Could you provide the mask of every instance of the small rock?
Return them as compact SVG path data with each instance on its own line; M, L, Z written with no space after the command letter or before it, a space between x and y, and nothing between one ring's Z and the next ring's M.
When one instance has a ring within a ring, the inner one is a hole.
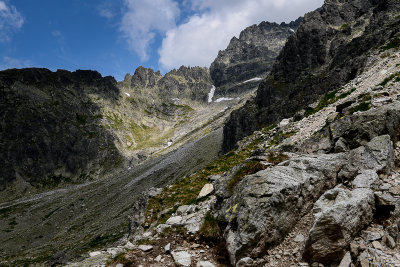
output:
M205 197L212 193L214 190L214 186L211 184L205 184L201 190L197 198L198 199Z
M156 262L160 262L162 258L161 254L160 256L159 254L155 259Z
M169 253L171 250L171 243L168 243L164 248L165 253Z
M216 266L212 263L208 261L199 261L196 266L197 267L214 267Z
M374 241L382 238L381 234L379 232L363 231L363 233L362 233L364 237L367 241Z
M173 251L175 252L171 252L171 254L174 260L176 266L183 267L187 267L191 266L191 256L188 252L184 251L179 251L177 252Z
M195 243L190 246L192 248L196 248L200 247L200 245Z
M388 247L392 249L394 249L396 247L396 243L393 238L389 235L386 235L385 237L386 241L385 239L386 242L385 243L387 246Z
M95 252L90 252L89 255L90 257L94 257L103 254L99 251L93 251Z
M181 224L182 222L182 217L180 216L173 216L175 217L170 217L166 222L167 225L177 226Z
M135 245L129 241L128 240L125 246L125 248L130 249L134 249L135 247Z
M236 267L240 267L249 265L253 264L254 260L252 258L248 257L245 257L241 259L237 262Z
M356 176L352 183L355 189L356 188L371 188L379 182L379 177L378 175L375 171L371 170L365 170L360 174Z
M305 238L302 234L300 234L298 235L294 238L295 243L296 242L300 242L298 243L303 242L304 242Z
M373 241L372 244L374 248L379 250L383 250L383 248L380 242L376 241Z
M352 262L350 252L347 252L340 263L338 267L350 267L350 265Z
M138 249L144 251L142 252L147 252L152 250L153 248L153 246L149 245L140 245L139 244Z
M182 206L181 206L177 209L176 214L181 215L189 214L194 212L196 207L195 205L184 205Z
M124 267L124 265L119 263L119 264L116 265L116 267Z
M379 190L384 191L388 191L391 187L391 185L387 183L382 184L379 188Z
M287 126L290 122L290 119L283 119L279 124L280 128L281 127Z
M396 187L392 187L389 189L389 193L393 194L394 195L400 195L400 186L394 186Z

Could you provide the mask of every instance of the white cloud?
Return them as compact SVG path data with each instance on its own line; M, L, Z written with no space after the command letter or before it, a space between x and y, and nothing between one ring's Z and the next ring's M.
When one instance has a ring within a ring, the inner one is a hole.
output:
M163 69L168 70L172 68L176 68L182 65L198 66L209 66L213 60L217 55L218 51L226 48L230 39L234 36L238 36L241 30L253 24L263 21L288 22L297 18L305 13L313 10L319 7L323 4L323 0L214 0L191 0L191 8L196 14L191 17L184 23L167 31L166 36L163 40L162 45L159 51L160 57L159 62Z
M22 60L5 56L6 57L3 57L1 62L0 63L0 68L1 70L13 68L25 68L30 67L33 65L31 61L29 60ZM1 9L1 5L0 3L0 7Z
M24 18L23 17L14 6L10 5L7 5L7 3L3 1L0 1L0 42L9 41L11 33L21 28L24 22Z
M171 0L125 0L124 3L127 10L123 15L120 29L123 33L128 43L130 49L138 54L143 62L149 58L148 53L149 47L154 40L156 34L164 35L166 31L176 27L175 21L179 18L180 11L177 3Z

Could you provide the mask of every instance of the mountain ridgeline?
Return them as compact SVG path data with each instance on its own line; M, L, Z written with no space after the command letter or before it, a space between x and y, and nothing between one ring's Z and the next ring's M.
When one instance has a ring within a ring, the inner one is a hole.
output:
M210 74L215 86L217 87L216 96L230 96L239 95L246 91L253 89L260 83L261 78L265 78L270 71L276 58L286 42L287 38L293 34L297 29L303 18L301 17L293 22L280 24L267 22L262 22L258 25L253 25L247 28L240 33L239 38L233 37L225 50L219 52L217 57L210 67Z
M245 136L267 125L273 124L291 116L329 91L338 88L361 73L366 62L366 53L373 48L383 44L388 40L398 35L400 30L399 1L395 0L363 0L347 1L327 0L322 7L313 12L306 14L303 21L294 35L290 36L272 68L270 75L260 84L255 98L250 101L242 108L233 112L229 120L224 127L224 151L228 151L234 147L237 142Z

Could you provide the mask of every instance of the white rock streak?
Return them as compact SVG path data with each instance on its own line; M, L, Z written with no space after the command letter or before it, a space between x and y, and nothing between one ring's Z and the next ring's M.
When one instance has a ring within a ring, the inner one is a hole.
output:
M235 98L223 98L219 98L214 102L220 103L218 102L227 101L235 100ZM236 98L237 99L239 100L241 98Z
M243 82L241 83L244 84L249 82L258 81L259 81L263 79L263 78L256 77L251 79L250 79Z
M125 95L129 97L130 97L130 94L126 92L125 91Z
M210 90L210 91L208 95L208 103L211 103L215 92L216 86L215 88L214 84Z

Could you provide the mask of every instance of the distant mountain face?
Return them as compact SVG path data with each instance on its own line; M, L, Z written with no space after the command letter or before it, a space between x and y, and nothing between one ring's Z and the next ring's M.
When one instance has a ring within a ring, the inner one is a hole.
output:
M183 66L178 69L174 69L162 76L160 72L155 72L151 69L142 67L137 68L133 76L127 74L122 84L127 88L131 88L137 95L147 96L151 95L153 99L156 98L164 101L174 99L184 99L202 102L207 102L207 95L212 87L212 83L208 68L198 67L187 67Z
M157 149L163 148L174 135L175 131L186 124L195 113L190 104L200 105L207 102L207 96L212 85L208 69L199 67L191 68L182 67L177 70L173 70L164 76L150 69L139 67L133 76L126 75L125 80L119 84L113 77L103 77L96 71L79 71L72 72L61 70L54 72L44 69L13 69L0 72L0 167L0 192L13 184L19 193L36 188L48 189L65 184L83 182L103 176L117 167L139 161ZM184 134L186 130L181 130L180 135Z
M239 38L233 37L225 50L219 52L217 57L211 65L210 72L214 84L217 88L216 95L224 96L228 95L237 94L247 90L249 87L254 88L255 84L261 80L253 78L265 78L271 69L276 58L283 47L288 37L292 35L297 29L303 18L300 18L295 21L288 24L284 23L279 24L267 22L262 22L258 25L253 25L247 28L240 33Z
M270 74L259 86L256 97L242 108L232 113L224 129L224 150L227 151L234 147L237 141L254 131L266 125L275 123L284 118L291 117L297 111L314 101L321 95L331 90L338 88L361 72L365 63L367 54L400 33L400 2L396 0L361 0L347 1L327 0L323 6L315 11L305 15L304 20L294 35L290 36L272 69Z

